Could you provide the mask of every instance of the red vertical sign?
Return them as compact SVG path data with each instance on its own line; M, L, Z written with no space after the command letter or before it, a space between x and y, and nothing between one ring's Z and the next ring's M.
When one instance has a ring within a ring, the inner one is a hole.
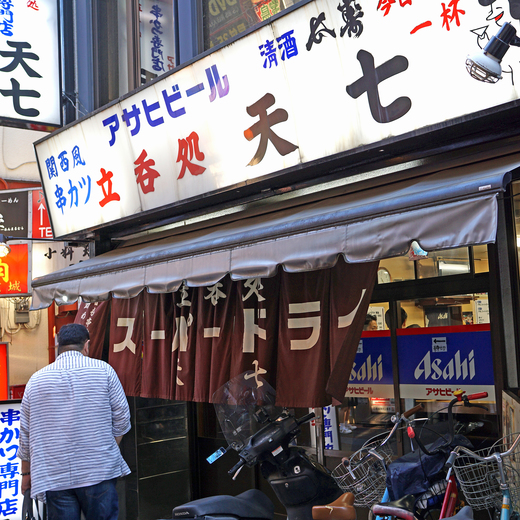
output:
M13 296L18 295L23 295L28 294L28 244L14 244L10 245L11 251L6 257L0 258L0 294Z
M32 190L32 238L53 238L53 236L45 200L43 190Z
M8 384L7 347L7 343L0 343L0 400L7 400L9 395L8 388Z

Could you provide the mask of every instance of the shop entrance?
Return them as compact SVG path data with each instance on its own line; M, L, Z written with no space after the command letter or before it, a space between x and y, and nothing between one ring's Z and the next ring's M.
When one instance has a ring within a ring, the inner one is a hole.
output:
M494 307L488 264L488 247L481 246L436 253L424 259L411 262L406 256L381 261L378 279L352 371L345 399L341 405L324 411L323 455L326 466L333 470L344 456L350 456L376 435L389 430L393 413L406 411L420 403L425 409L416 416L430 419L422 434L424 442L431 442L446 432L447 406L457 388L462 388L468 393L487 391L489 395L481 404L487 408L461 408L456 417L456 430L467 436L477 449L492 444L500 437L499 400L502 391L500 350L493 340L492 330ZM395 457L410 451L410 441L402 431L391 445Z

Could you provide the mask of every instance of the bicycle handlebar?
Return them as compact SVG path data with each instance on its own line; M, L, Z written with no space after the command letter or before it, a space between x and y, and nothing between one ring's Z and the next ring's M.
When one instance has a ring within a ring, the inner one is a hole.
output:
M460 454L462 452L481 462L490 462L495 461L498 466L501 486L503 485L507 485L505 473L503 469L503 458L509 456L516 448L520 442L520 433L507 451L500 453L495 452L487 456L481 456L469 449L461 445L457 446L452 450L448 459L445 465L448 469L447 479L450 477L451 471L456 459Z
M507 451L499 453L495 452L490 455L486 456L481 456L477 454L469 449L463 446L456 446L452 451L448 460L448 462L451 458L453 464L454 460L458 457L461 451L473 457L477 460L483 462L497 461L502 458L510 455L515 450L517 446L520 442L520 433L511 446ZM454 457L452 458L452 454ZM498 463L501 464L501 462Z
M419 437L414 437L421 450L428 455L433 455L439 452L444 448L452 443L455 435L453 416L453 406L459 403L464 403L464 406L479 406L470 404L470 400L477 400L485 398L488 396L488 392L480 392L468 395L463 395L463 391L459 390L458 392L455 392L456 397L449 402L448 409L448 434L449 436L445 443L431 452L423 444Z
M481 392L473 394L472 394L465 396L465 400L466 399L469 401L474 400L478 400L483 399L488 397L488 393L486 392Z
M414 407L406 411L400 416L397 414L392 417L392 422L395 422L393 427L385 439L382 441L380 446L384 446L391 438L394 434L403 419L406 420L411 416L419 411L423 410L422 404L419 404Z
M418 412L423 410L423 405L421 404L419 404L414 407L404 412L403 411L402 417L407 418L408 418Z

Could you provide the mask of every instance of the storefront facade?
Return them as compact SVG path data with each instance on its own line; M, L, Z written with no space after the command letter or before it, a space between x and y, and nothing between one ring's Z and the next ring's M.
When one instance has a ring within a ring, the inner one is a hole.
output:
M92 326L97 354L114 365L134 406L135 434L127 448L135 457L136 472L125 488L126 519L137 509L151 518L185 500L218 492L233 494L261 482L254 471L239 484L227 480L226 471L207 466L204 460L221 442L208 405L215 390L231 376L253 367L276 385L281 405L318 409L319 420L304 440L315 457L330 466L388 424L388 416L422 401L428 415L439 415L456 388L488 392L487 412L472 414L468 422L484 423L475 438L498 438L501 428L502 391L518 388L518 314L517 197L520 175L518 94L508 74L497 85L482 85L470 78L453 49L466 55L476 44L475 30L490 9L474 5L439 13L404 2L357 7L316 0L287 6L280 2L265 2L256 10L244 9L245 2L203 2L187 14L177 2L150 5L148 26L168 35L168 12L201 21L208 51L168 73L156 50L148 49L142 39L140 74L119 70L119 91L106 94L108 105L34 144L55 237L96 241L96 258L33 281L33 308L80 301L76 320ZM162 47L172 49L171 64L198 40L179 27L176 38L160 40ZM367 313L376 316L377 330L361 332ZM144 85L125 96L124 76ZM117 15L128 32L131 10ZM441 73L432 63L439 54L444 60ZM251 16L268 16L269 20L252 24ZM225 5L236 17L221 18ZM168 437L158 433L167 424Z

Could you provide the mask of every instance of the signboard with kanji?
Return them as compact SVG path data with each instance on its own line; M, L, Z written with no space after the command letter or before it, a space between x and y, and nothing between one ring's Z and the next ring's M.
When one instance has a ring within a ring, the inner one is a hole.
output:
M4 401L0 403L0 519L18 520L22 520L22 512L23 496L21 490L21 461L17 458L17 454L19 445L20 421L20 401Z
M61 102L58 15L58 0L3 0L0 5L0 124L42 130L50 130L61 125Z
M156 210L226 190L330 156L519 99L519 87L512 77L520 68L512 50L503 62L504 80L492 86L471 79L464 66L465 56L484 46L503 23L502 16L489 17L493 7L479 2L401 1L359 3L333 0L316 0L284 14L229 45L216 50L189 65L164 74L158 80L63 131L37 142L35 148L55 237L72 236L75 232L102 227L146 211L151 220Z
M9 244L11 251L8 255L0 259L0 296L10 296L14 297L25 296L29 295L29 247L27 243L23 244L13 244L11 241Z
M24 237L29 236L29 224L28 213L29 201L28 203L29 192L20 190L5 190L0 192L0 233L7 236Z

